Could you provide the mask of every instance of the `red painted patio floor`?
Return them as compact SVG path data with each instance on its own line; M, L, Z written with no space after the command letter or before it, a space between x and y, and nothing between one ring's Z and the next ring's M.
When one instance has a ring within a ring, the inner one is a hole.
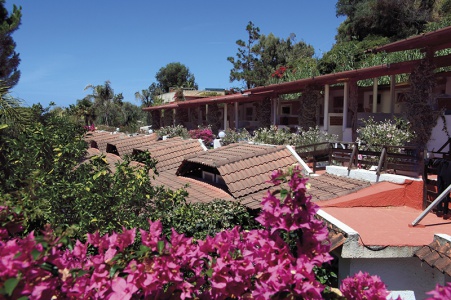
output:
M389 246L421 246L426 245L432 242L435 234L440 233L451 235L451 220L444 220L431 213L427 214L425 218L415 227L408 227L421 213L421 211L405 206L401 207L363 207L341 208L331 207L321 208L326 212L339 220L358 232L361 238L360 242L366 245Z
M386 182L378 183L354 193L328 201L317 202L321 209L358 232L361 238L360 242L366 245L389 246L423 246L432 242L435 234L446 234L451 235L451 220L445 220L430 212L415 227L409 226L421 215L422 191L423 181L407 181L403 184L397 184Z

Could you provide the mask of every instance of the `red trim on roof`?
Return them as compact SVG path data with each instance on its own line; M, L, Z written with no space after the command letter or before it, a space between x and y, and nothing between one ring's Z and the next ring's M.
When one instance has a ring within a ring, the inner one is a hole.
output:
M156 106L151 106L142 109L145 111L159 110L166 109L173 109L181 107L197 106L210 104L217 103L226 103L243 102L247 102L260 101L264 99L268 93L266 91L265 93L249 94L250 93L226 95L222 96L215 96L203 98L192 100L182 101L178 101L173 103Z
M416 49L429 48L435 51L443 49L450 48L451 46L450 37L451 39L451 26L430 32L415 36L378 47L377 48L368 50L368 52L372 52L375 53L384 51L387 52L392 52L408 50Z
M266 92L270 91L277 94L286 94L299 92L309 85L316 84L321 85L330 84L334 84L342 82L346 82L352 80L363 80L388 75L394 75L398 74L409 73L419 64L420 60L414 60L396 63L380 65L356 70L345 71L337 73L323 75L315 77L297 80L295 81L253 88L244 92L252 94ZM451 55L433 57L433 62L437 68L451 65Z
M178 107L178 103L174 103L165 104L157 106L151 106L141 109L144 111L160 110L165 109L173 109Z

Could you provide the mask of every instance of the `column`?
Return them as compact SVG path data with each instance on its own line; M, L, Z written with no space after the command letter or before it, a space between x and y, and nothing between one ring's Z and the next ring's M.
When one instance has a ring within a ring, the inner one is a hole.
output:
M274 98L272 99L273 101L273 125L277 125L277 104L278 98Z
M377 113L377 108L378 90L378 78L374 78L373 81L373 94L372 109L372 113Z
M392 114L394 113L395 97L395 75L391 75L390 78L390 113Z
M324 114L324 121L323 123L324 127L324 131L328 131L329 123L329 115L328 117L329 111L328 113L329 108L330 96L330 85L328 84L327 83L324 87L324 108L323 106Z
M234 105L235 111L234 109L235 113L234 111L235 115L235 130L238 130L238 102L235 102Z
M224 103L223 119L224 121L224 132L227 128L227 103Z
M349 86L348 82L345 82L344 85L344 90L343 109L343 120L342 129L344 133L347 127L348 108L349 94Z

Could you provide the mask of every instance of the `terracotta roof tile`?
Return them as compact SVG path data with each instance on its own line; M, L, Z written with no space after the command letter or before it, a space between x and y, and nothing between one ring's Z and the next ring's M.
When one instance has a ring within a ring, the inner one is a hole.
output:
M422 247L413 254L432 267L437 269L442 272L448 274L446 275L451 276L451 243L447 242L436 239L430 244Z
M92 136L85 138L86 139L90 147L96 148L100 150L102 152L106 152L108 143L112 143L113 141L117 142L117 141L130 138L130 137L124 134L120 133L116 134L108 133L107 134L103 133L101 134L96 134Z
M280 150L280 148L284 148L284 146L279 146L259 145L244 143L235 143L215 149L207 151L203 154L194 156L188 158L190 161L195 162L212 167L219 167L224 165L254 157L257 157L263 154L274 152Z
M116 170L116 164L122 162L122 159L118 156L114 154L110 153L102 153L99 149L93 148L88 148L85 157L82 162L83 163L88 163L90 159L94 156L100 155L104 154L108 164L111 171L111 172L115 172Z
M209 202L215 199L222 199L230 201L236 201L232 196L223 190L210 184L201 181L186 177L180 176L175 175L167 172L163 172L152 181L158 185L164 185L164 186L174 190L184 188L188 193L188 197L185 199L189 202Z
M176 170L180 165L185 157L191 155L204 152L202 147L198 140L193 139L169 138L171 139L162 140L147 144L141 147L136 147L135 150L140 151L149 151L151 156L151 157L155 158L158 162L156 167L159 172L165 171L169 171L175 174Z
M120 156L132 154L134 148L145 147L150 144L155 143L155 137L156 133L151 135L144 135L132 136L127 139L118 139L112 140L107 142L107 149L106 147L107 152L115 153Z
M244 143L237 143L211 150L195 155L187 156L178 170L176 174L183 175L189 172L191 168L196 168L196 164L216 168L226 184L229 191L235 199L243 199L248 206L254 208L260 207L261 198L259 194L257 197L249 196L273 186L268 182L271 172L278 169L284 169L298 162L288 149L284 146L264 145L260 145Z
M312 200L315 201L327 200L335 198L355 192L371 185L369 182L345 177L342 177L326 173L322 175L315 177L311 177L308 182L311 187L308 191L308 194L312 195Z

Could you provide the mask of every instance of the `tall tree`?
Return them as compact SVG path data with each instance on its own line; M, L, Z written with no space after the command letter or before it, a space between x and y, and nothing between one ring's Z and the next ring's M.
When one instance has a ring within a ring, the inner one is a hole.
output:
M163 92L161 88L155 83L152 83L147 89L143 90L140 92L135 92L135 99L139 100L141 103L141 107L143 108L151 106L156 104L160 104L162 102L160 98L159 97ZM152 115L149 111L146 116L146 121L147 125L151 125L152 123Z
M13 97L8 93L8 89L2 81L0 81L0 130L12 125L19 127L26 124L30 121L30 116L29 111L21 107L22 101L18 99Z
M89 98L90 97L86 97L78 101L77 99L77 101L75 105L70 105L68 109L68 114L73 116L76 118L77 122L81 119L83 120L83 124L86 126L93 124L96 118L95 109L94 105Z
M233 67L230 73L230 81L243 81L247 89L257 86L262 86L268 83L273 72L281 66L293 66L305 58L311 58L314 53L314 48L301 41L296 43L294 34L291 34L289 38L285 39L277 37L271 33L267 36L260 33L260 29L251 22L249 22L246 28L248 35L247 41L239 40L235 43L238 45L238 51L235 57L227 57L228 61L232 63Z
M110 81L106 80L104 85L99 85L95 86L91 84L85 87L85 90L90 89L92 90L92 94L88 95L87 98L93 100L96 111L98 111L98 115L102 118L100 121L108 126L112 124L112 119L114 107L113 107L116 101L112 101L115 99L114 91L111 86Z
M169 92L170 87L179 87L177 88L186 87L191 87L196 89L199 87L195 81L195 76L191 73L187 67L179 62L168 63L165 67L160 68L156 75L156 79L158 83L158 87L164 92Z
M0 0L0 81L9 88L13 87L18 83L20 76L20 71L17 69L20 62L19 54L15 52L16 44L11 36L13 32L17 30L21 22L21 7L13 6L13 10L10 15L4 6L5 0Z
M143 90L140 92L135 92L135 99L139 100L141 102L141 106L144 107L148 107L153 105L160 104L161 100L159 98L160 95L163 94L163 90L155 83L152 83L148 88Z
M383 36L388 38L393 41L405 38L423 31L427 22L433 20L433 15L435 3L441 1L429 0L338 0L336 6L337 16L346 16L347 18L338 28L337 42L343 41L356 40L361 41L368 37L375 36Z
M254 25L250 20L247 26L246 25L246 30L248 34L247 41L237 40L236 43L238 46L238 51L236 55L236 59L233 57L228 57L227 60L233 64L233 68L230 72L230 82L244 80L247 89L257 86L261 85L261 79L255 71L258 60L258 41L260 37L260 29Z

